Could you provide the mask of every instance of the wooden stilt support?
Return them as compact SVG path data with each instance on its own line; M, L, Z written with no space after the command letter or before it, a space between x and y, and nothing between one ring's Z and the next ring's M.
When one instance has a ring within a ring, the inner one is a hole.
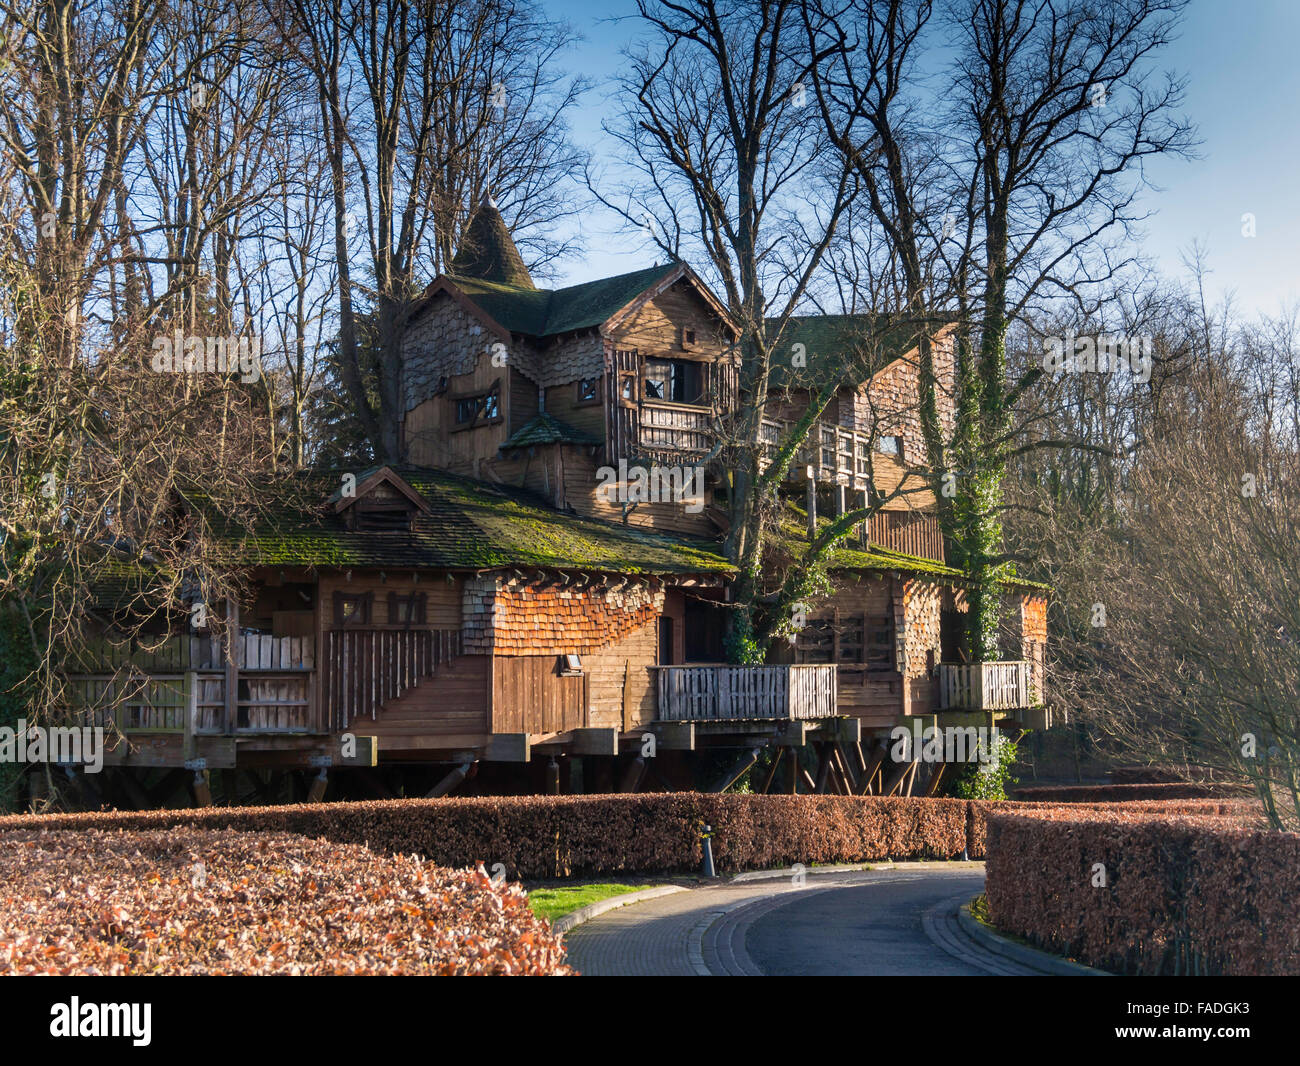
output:
M866 761L865 767L860 777L860 793L865 795L880 794L880 780L883 776L881 768L888 754L887 746L883 743L877 745Z
M545 770L545 781L544 790L547 795L560 795L560 771L557 759L553 755L548 761Z
M475 764L471 761L466 761L453 769L447 774L431 789L425 794L425 798L438 798L446 795L459 786L468 777L471 767Z
M723 776L718 779L709 791L716 793L724 792L742 776L757 760L761 748L755 747L746 752Z
M769 794L777 773L780 764L785 752L784 748L776 747L774 751L771 763L760 790L762 794Z
M814 791L818 794L825 794L829 783L831 767L831 761L828 750L828 745L820 743L814 746L819 756L818 767Z
M622 778L619 788L619 793L634 793L638 791L646 770L646 759L638 754L629 765Z
M328 770L322 767L317 775L313 780L308 791L306 799L307 803L320 803L324 798L328 785Z
M210 787L206 771L197 771L194 775L192 786L194 798L194 806L199 807L209 807L212 803Z
M924 792L925 796L933 796L937 795L942 786L949 764L945 762L942 762L933 764L933 770L927 783Z

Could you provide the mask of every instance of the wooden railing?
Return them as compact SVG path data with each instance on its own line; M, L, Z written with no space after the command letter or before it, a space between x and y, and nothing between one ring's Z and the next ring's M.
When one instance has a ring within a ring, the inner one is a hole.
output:
M712 422L713 414L710 408L673 403L643 402L640 407L639 440L640 450L651 455L664 452L704 453L714 444L715 432Z
M79 720L106 727L112 724L122 733L186 733L187 715L193 714L193 732L200 734L222 734L226 732L225 673L208 671L190 671L183 674L141 674L128 670L115 674L73 674L67 679L69 708ZM234 733L300 732L313 730L312 674L300 671L258 671L241 675L241 688L247 695L235 701Z
M961 664L938 664L937 671L939 710L1013 710L1030 707L1030 665L1026 660Z
M185 733L189 714L193 732L204 734L287 732L310 732L318 728L314 696L314 638L244 633L235 641L235 667L230 673L237 678L236 698L228 705L232 720L227 722L227 664L218 638L206 636L172 636L152 646L139 641L135 646L103 640L88 643L78 659L92 669L67 676L69 711L106 727L111 723L123 733Z
M380 629L356 629L329 630L323 682L331 730L344 729L360 717L374 718L386 702L398 698L422 680L433 676L438 666L452 661L462 650L460 631Z
M666 721L709 720L812 719L835 716L837 667L830 664L758 666L698 665L651 667L657 672L658 718Z
M887 550L942 562L946 559L942 531L937 515L919 511L881 511L871 516L867 523L867 539L870 544Z

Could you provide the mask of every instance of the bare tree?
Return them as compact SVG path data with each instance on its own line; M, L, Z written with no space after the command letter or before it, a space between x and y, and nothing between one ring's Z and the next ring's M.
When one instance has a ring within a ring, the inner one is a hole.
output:
M422 270L445 267L471 212L490 194L521 223L544 229L573 209L560 202L564 179L579 162L565 140L564 116L581 86L559 72L556 60L572 39L567 29L544 18L531 4L493 0L335 0L328 4L291 0L277 15L299 62L313 80L333 202L334 262L338 287L338 360L342 383L377 458L396 460L401 452L400 348L405 316L419 290Z

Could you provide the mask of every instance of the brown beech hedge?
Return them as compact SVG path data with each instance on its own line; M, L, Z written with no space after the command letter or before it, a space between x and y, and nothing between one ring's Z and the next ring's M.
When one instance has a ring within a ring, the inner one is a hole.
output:
M1244 829L1220 817L1186 815L1174 818L1148 810L1081 810L1076 807L989 814L986 890L992 924L1056 952L1114 972L1135 975L1300 975L1300 835ZM1105 886L1093 883L1104 869Z
M175 827L294 833L394 854L414 854L447 867L503 865L511 878L536 879L694 870L700 864L700 827L712 825L715 862L720 871L769 868L798 863L850 863L882 860L976 858L984 855L985 824L990 811L1037 805L905 797L785 796L674 793L600 796L413 799L279 806L0 817L0 829L163 829ZM1229 802L1188 801L1140 805L1152 810L1193 815L1239 815L1244 808Z
M361 847L279 833L257 834L179 827L166 830L57 832L21 831L0 834L0 974L72 974L561 975L570 973L558 938L531 911L525 894L516 885L495 886L483 871L446 869L402 855L382 856Z
M1210 798L1226 798L1244 795L1250 791L1246 787L1223 784L1172 783L1136 783L1128 784L1029 786L1015 789L1013 795L1016 800L1045 802L1054 804L1071 803L1101 803L1149 800L1180 800Z

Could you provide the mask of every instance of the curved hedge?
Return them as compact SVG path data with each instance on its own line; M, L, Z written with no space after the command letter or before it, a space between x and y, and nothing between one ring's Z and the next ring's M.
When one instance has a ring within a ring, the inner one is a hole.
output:
M1153 800L1178 800L1239 797L1250 794L1250 788L1239 785L1204 783L1172 782L1165 783L1029 786L1014 789L1013 794L1016 800L1055 803L1102 803Z
M1047 949L1114 972L1136 975L1198 974L1267 975L1300 973L1300 921L1295 902L1300 896L1300 835L1242 829L1210 816L1171 817L1150 811L1055 808L1020 813L993 812L988 820L986 888L991 920L998 929L1027 938ZM1094 886L1097 863L1104 868L1105 886Z

